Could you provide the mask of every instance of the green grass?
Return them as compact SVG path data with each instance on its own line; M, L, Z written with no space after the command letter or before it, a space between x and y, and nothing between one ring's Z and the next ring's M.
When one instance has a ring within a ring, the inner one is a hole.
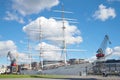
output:
M33 75L30 77L39 78L68 78L66 76L60 75Z
M30 76L28 75L19 75L9 74L11 75L7 74L3 75L4 74L0 75L0 78L30 78Z
M0 75L0 78L54 78L58 79L63 78L68 78L66 76L60 75L18 75L12 74L8 75L10 74L6 74L4 75Z

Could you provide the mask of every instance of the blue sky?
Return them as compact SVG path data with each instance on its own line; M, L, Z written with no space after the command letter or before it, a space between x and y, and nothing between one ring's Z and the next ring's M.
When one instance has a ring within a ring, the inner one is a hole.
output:
M112 53L118 56L119 55L120 57L120 36L119 38L120 30L119 24L120 26L120 10L119 8L120 4L120 0L90 0L92 1L84 0L37 0L38 1L32 0L6 0L5 1L1 0L0 3L0 48L1 52L0 53L2 58L1 62L5 62L3 61L6 60L5 54L7 54L7 51L3 51L3 49L11 50L20 54L25 54L23 48L24 50L27 46L26 34L31 34L26 30L22 28L26 27L31 29L35 29L32 27L30 28L29 24L30 24L39 18L42 20L41 17L44 17L46 21L47 20L52 17L60 17L61 15L61 13L57 13L52 10L60 10L61 8L61 4L64 4L64 7L65 11L70 11L74 13L72 14L65 14L65 17L70 18L77 19L77 22L79 23L75 24L69 23L68 27L73 25L80 32L79 35L75 33L76 29L75 31L74 29L74 36L78 36L82 40L77 40L78 38L75 38L75 42L74 40L73 43L70 47L68 45L68 48L72 48L81 49L87 50L87 52L68 52L69 58L91 58L96 55L96 52L100 45L104 37L104 35L108 34L112 43L109 47L110 50L112 50ZM37 41L35 42L34 40L34 42L30 44L33 46L33 44L37 43ZM68 36L69 35L72 37L70 32L68 32ZM78 44L75 43L78 42ZM49 26L48 29L49 31ZM109 50L107 51L110 52Z

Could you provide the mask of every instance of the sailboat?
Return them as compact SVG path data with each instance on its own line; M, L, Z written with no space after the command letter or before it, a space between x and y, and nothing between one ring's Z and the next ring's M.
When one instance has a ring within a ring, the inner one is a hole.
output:
M88 69L90 68L88 67L87 67L90 63L87 61L82 60L84 59L69 59L71 60L67 61L67 51L73 52L76 51L81 52L81 51L83 52L87 50L68 49L65 47L67 47L66 42L65 36L66 38L65 30L66 32L65 20L70 19L68 20L72 20L74 19L64 18L64 13L71 13L73 12L65 11L64 12L64 8L62 4L62 11L58 10L54 10L55 12L59 12L62 13L62 18L58 18L62 20L62 28L61 26L62 30L62 38L64 39L61 39L62 43L62 45L63 45L61 49L55 49L53 50L60 51L61 51L62 59L59 61L44 61L42 58L42 54L45 53L41 51L43 51L42 46L41 44L40 48L41 62L41 69L40 73L45 74L52 74L67 75L84 75L86 74ZM41 25L40 28L40 44L42 41L42 36ZM73 23L75 23L74 21ZM46 63L48 64L45 64Z
M89 62L84 60L85 59L71 59L67 60L67 54L68 50L70 52L76 52L74 51L81 52L85 52L86 50L69 49L67 49L68 45L67 47L66 34L66 30L67 28L65 24L67 20L75 20L77 19L74 19L64 18L64 13L71 13L73 12L65 11L64 12L64 8L62 4L62 8L61 12L60 10L54 10L54 12L58 12L62 13L62 18L54 17L53 18L61 19L59 20L61 21L60 24L62 26L57 26L59 27L58 30L60 33L57 37L56 35L54 36L49 36L49 35L48 33L47 36L43 35L45 32L43 31L47 31L47 29L43 30L42 31L43 26L42 28L42 22L39 17L36 21L36 23L37 23L35 26L33 24L34 28L37 25L37 29L38 30L31 30L35 32L33 33L37 33L38 36L37 37L39 41L39 48L36 50L40 53L38 54L33 54L40 57L40 66L39 70L35 71L30 71L30 73L34 72L37 74L37 73L44 74L57 74L66 75L64 74L69 75L80 75L85 73L89 68L86 66L90 63ZM54 49L49 49L49 47L47 48L44 47L45 44L43 40L44 36L45 37L49 40L50 43L50 39L56 39L56 43L58 40L62 46L60 47L54 47ZM57 51L61 53L60 58L61 59L59 59L55 61L56 60L50 60L52 61L46 60L44 59L44 55L47 51L47 53L53 53L50 51ZM48 31L52 33L49 34L55 34L54 33L53 31L53 33L51 31L53 30L50 31ZM76 23L78 22L74 22L72 21L72 23ZM24 72L24 74L26 73L27 75L27 72ZM28 29L25 26L26 30ZM30 33L33 35L35 34ZM38 27L38 23L39 24L39 25ZM33 55L32 53L31 56ZM39 23L38 22L39 20ZM29 71L28 72L29 74Z

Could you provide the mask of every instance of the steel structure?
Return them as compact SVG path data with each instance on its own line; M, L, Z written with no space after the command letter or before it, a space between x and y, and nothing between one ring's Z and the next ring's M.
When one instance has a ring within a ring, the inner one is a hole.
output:
M108 41L110 45L111 43L110 39L109 41L109 36L107 35L105 35L104 39L101 44L98 50L97 49L97 54L96 55L97 59L99 59L105 57L105 52L107 45Z

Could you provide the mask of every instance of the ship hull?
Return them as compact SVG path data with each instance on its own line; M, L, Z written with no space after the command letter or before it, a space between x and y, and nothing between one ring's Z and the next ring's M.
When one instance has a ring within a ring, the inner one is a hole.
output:
M43 69L42 74L50 74L63 75L86 75L87 72L89 68L85 66L87 66L91 63L86 63L84 64L78 64L65 66L60 67L52 69L44 70Z

